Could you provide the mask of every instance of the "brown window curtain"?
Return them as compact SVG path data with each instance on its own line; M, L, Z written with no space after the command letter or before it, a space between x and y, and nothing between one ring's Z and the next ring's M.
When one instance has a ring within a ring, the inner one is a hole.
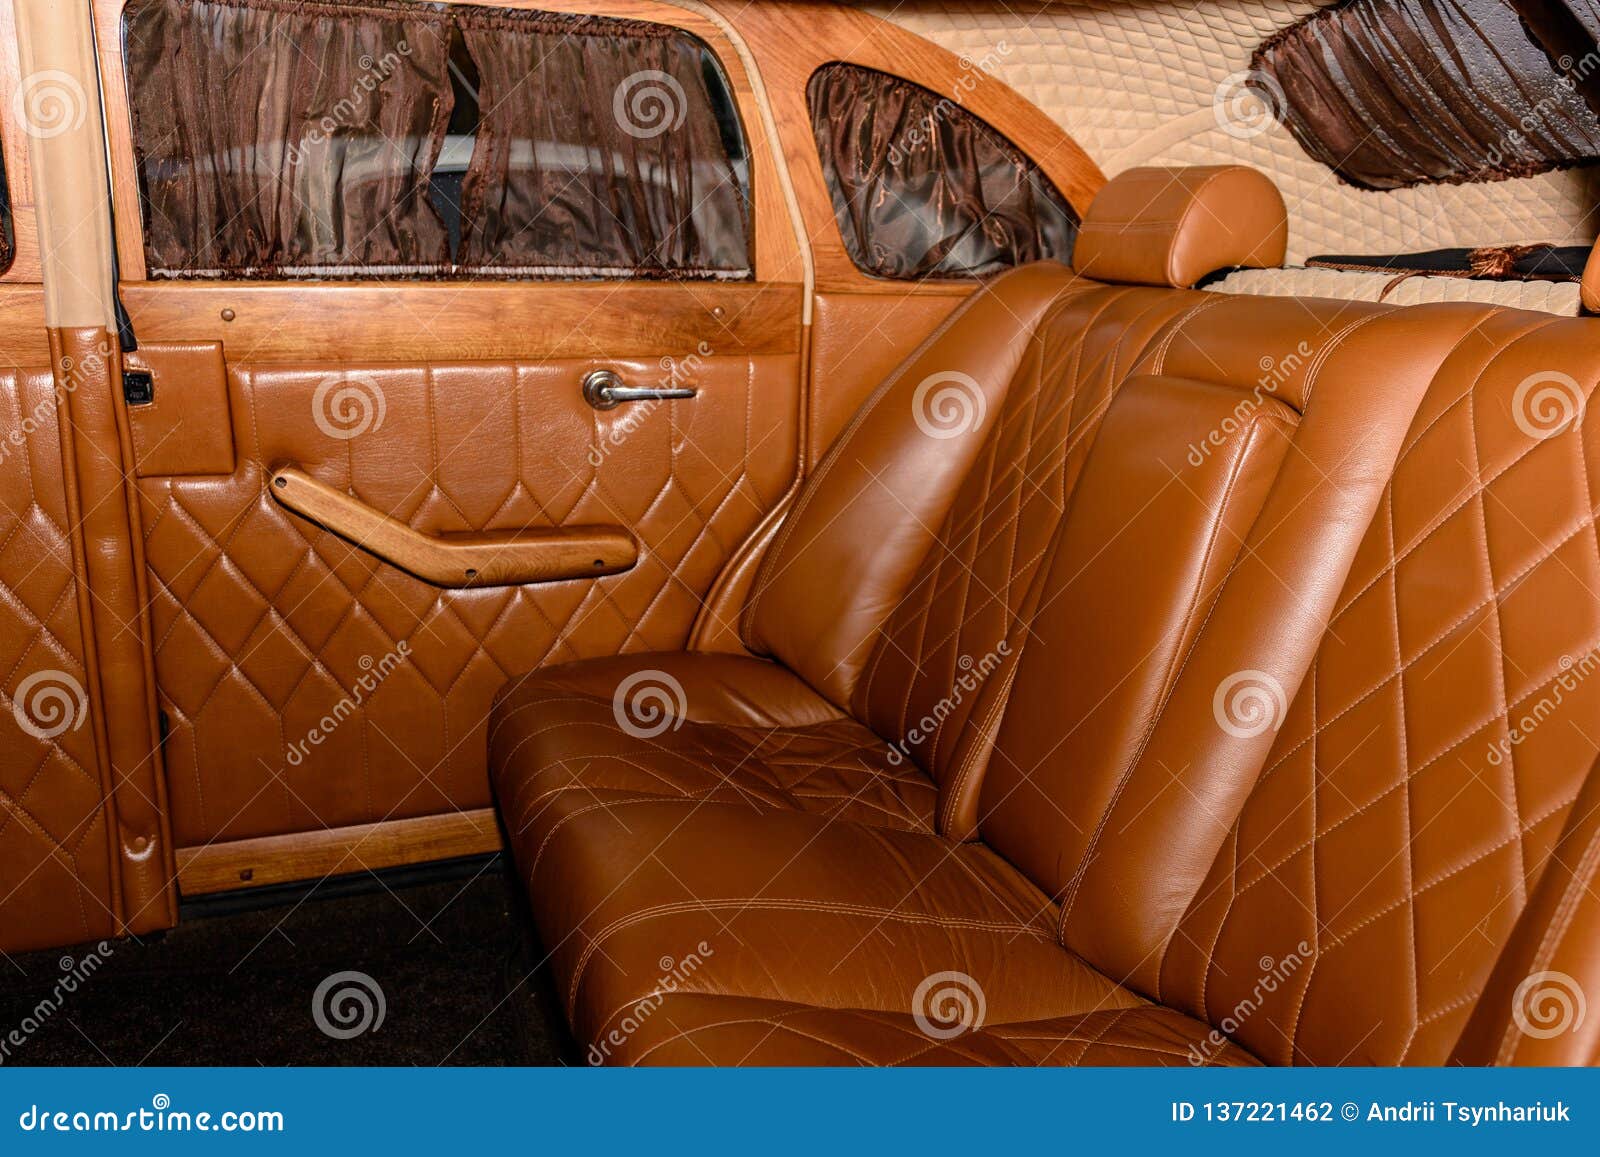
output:
M1582 95L1592 110L1600 115L1600 0L1509 0L1536 40L1542 46L1564 82Z
M982 276L1042 258L1070 259L1078 217L1038 167L989 125L929 89L882 72L841 62L824 66L811 77L808 92L814 134L845 247L858 268L875 276L899 280Z
M747 164L726 87L705 45L680 30L648 23L577 16L465 7L454 10L480 79L478 137L462 190L463 240L459 263L472 273L584 277L750 278L752 272ZM708 83L709 72L727 116L720 125Z
M1314 13L1264 42L1254 55L1255 86L1304 149L1350 184L1383 191L1427 183L1459 183L1521 177L1590 161L1600 153L1600 120L1572 84L1561 81L1555 64L1508 0L1357 0Z
M439 8L378 2L336 6L288 0L134 0L124 12L123 38L143 208L147 260L151 276L323 276L428 274L449 265L447 231L427 199L427 182L441 146L453 100L446 64L450 25Z

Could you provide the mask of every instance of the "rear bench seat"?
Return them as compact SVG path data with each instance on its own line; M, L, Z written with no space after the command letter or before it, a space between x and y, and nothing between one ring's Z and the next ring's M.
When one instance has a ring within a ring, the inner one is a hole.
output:
M1576 937L1600 921L1586 883L1599 847L1591 809L1572 808L1595 754L1595 690L1582 681L1600 643L1600 559L1582 423L1549 434L1537 390L1553 383L1579 408L1598 372L1591 324L1463 305L1412 308L1197 294L1181 289L1218 267L1281 261L1283 208L1259 176L1228 168L1125 174L1097 198L1079 242L1079 270L1143 287L1110 287L1040 266L999 279L882 386L812 479L763 568L745 628L751 647L777 660L686 654L625 657L542 672L503 696L490 733L502 814L574 1029L592 1059L620 1063L1368 1063L1586 1059L1597 1034L1555 1041L1516 1033L1509 1004L1530 974L1557 968L1600 981ZM930 437L919 401L954 382L976 417L955 437ZM630 714L631 694L653 678L667 714ZM1556 706L1507 731L1561 686Z
M768 803L890 827L968 837L993 725L1016 654L1013 637L1031 609L1037 577L1112 396L1174 319L1215 305L1212 296L1087 282L1058 265L1042 264L1002 277L936 332L867 402L816 470L758 575L744 626L750 649L779 660L673 653L605 659L536 672L503 694L491 725L492 763L518 771L497 781L508 829L538 847L546 830L571 808L593 808L643 794ZM1189 284L1215 266L1280 263L1287 238L1283 204L1271 184L1250 169L1192 170L1219 175L1186 230L1166 208L1168 244L1145 261L1153 285ZM1238 230L1214 227L1218 209L1240 199L1253 209ZM1143 187L1129 186L1127 197L1101 197L1105 205L1149 200ZM1187 262L1168 276L1168 250ZM1247 386L1261 375L1252 351Z

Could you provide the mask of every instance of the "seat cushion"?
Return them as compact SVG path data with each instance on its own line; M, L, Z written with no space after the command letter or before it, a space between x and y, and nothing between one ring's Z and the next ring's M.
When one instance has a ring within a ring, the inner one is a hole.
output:
M1246 1051L1214 1035L1210 1026L1158 1005L1096 1011L1082 1015L998 1024L981 1022L964 1031L919 1021L916 1013L824 1008L740 997L674 994L638 1006L587 1052L590 1064L692 1066L871 1065L996 1066L1254 1066L1260 1063Z
M572 812L551 831L536 861L518 841L517 858L557 986L579 1041L600 1042L640 1004L669 992L735 996L827 1008L910 1013L920 993L944 974L958 974L985 991L992 1019L1004 1023L1137 1005L1143 1001L1064 951L1055 940L1060 910L1027 879L982 845L952 843L933 835L877 827L753 803L700 802L659 797Z
M674 652L601 658L543 670L515 684L499 697L491 722L491 764L506 826L530 871L548 834L565 815L636 798L746 801L909 830L932 831L938 789L929 778L866 727L838 711L787 670L771 662L727 654Z

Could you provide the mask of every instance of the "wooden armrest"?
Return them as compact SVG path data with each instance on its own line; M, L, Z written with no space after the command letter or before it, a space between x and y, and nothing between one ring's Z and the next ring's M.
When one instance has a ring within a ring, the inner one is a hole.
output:
M456 588L528 584L603 576L627 570L637 563L638 545L627 529L610 526L582 526L427 535L292 466L274 468L270 488L277 502L366 551L434 585Z

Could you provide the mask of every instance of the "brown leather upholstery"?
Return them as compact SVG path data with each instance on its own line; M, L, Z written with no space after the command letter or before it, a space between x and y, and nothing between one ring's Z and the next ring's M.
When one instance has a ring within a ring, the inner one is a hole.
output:
M1441 1063L1448 1058L1508 939L1544 936L1518 924L1591 772L1600 735L1588 723L1600 708L1600 682L1588 678L1600 637L1600 553L1594 531L1595 486L1588 465L1600 449L1600 425L1585 404L1599 374L1592 321L1442 305L1411 310L1412 323L1471 327L1434 376L1302 692L1291 705L1267 763L1163 959L1158 979L1163 1000L1211 1020L1236 1004L1256 979L1258 957L1280 958L1303 940L1311 963L1240 1026L1234 1038L1269 1063ZM1503 1030L1506 1006L1478 1011Z
M964 300L963 283L952 283L950 293L904 295L833 292L816 294L810 361L811 379L828 387L813 392L809 399L807 418L808 465L813 465L824 456L866 397L912 353L922 336L930 333Z
M1213 271L1235 267L1271 268L1283 265L1287 243L1287 213L1277 187L1259 171L1238 164L1176 168L1144 167L1127 170L1110 180L1095 197L1082 222L1073 255L1074 268L1083 276L1109 282L1192 287Z
M1027 1021L991 1023L948 1037L935 1021L936 1035L930 1035L914 1013L825 1008L738 996L681 994L645 1016L636 1011L624 1023L632 1030L601 1038L586 1051L591 1063L675 1065L736 1064L740 1065L1127 1066L1255 1066L1260 1062L1219 1035L1214 1041L1206 1027L1161 1006L1145 1005ZM953 1000L962 989L953 986L948 992Z
M0 372L0 424L19 435L0 452L0 623L0 661L7 673L0 719L0 925L6 931L0 942L7 951L78 942L116 931L109 817L102 804L111 782L90 710L91 677L75 555L77 520L69 509L58 405L50 369Z
M1392 320L1379 308L1332 305L1311 312L1232 299L1183 317L1146 356L1111 404L1068 502L1029 628L985 791L982 833L991 846L960 849L926 834L794 813L796 809L707 784L688 801L636 782L633 794L597 795L593 768L533 825L510 802L532 776L495 746L509 830L580 1039L602 1040L637 1002L653 999L661 958L706 943L713 953L675 992L731 993L783 1004L903 1014L922 980L940 971L960 972L986 994L992 1024L1049 1021L1070 1041L1076 1017L1147 1003L1140 991L1110 980L1094 960L1058 950L1064 916L1059 900L1096 858L1100 814L1156 768L1130 761L1153 739L1152 722L1185 679L1208 679L1217 663L1285 663L1286 680L1305 668L1327 614L1305 604L1331 601L1338 579L1308 581L1348 560L1378 498L1399 434L1350 454L1349 430L1359 417L1390 410L1408 419L1429 374L1369 370L1372 350L1354 340L1374 322ZM1202 377L1260 371L1255 361L1198 365L1203 337L1252 323L1276 325L1288 350L1320 344L1267 394ZM1241 562L1241 544L1250 542L1266 567L1304 545L1325 514L1335 527L1323 552L1303 564L1304 588L1280 594L1267 574ZM1203 732L1189 720L1190 758L1230 767L1237 747L1258 767L1266 748L1216 731L1209 707L1214 680L1206 690ZM682 782L685 774L637 742L621 761ZM1209 624L1257 607L1266 631L1213 636ZM523 710L552 721L572 710L548 695ZM1307 463L1329 499L1309 502L1306 479L1286 463ZM1323 372L1341 380L1320 407L1307 404ZM1187 456L1214 431L1220 432L1196 464ZM1124 1030L1138 1036L1140 1020L1123 1018Z
M50 331L58 398L66 395L63 447L76 550L81 551L79 580L92 592L85 609L85 628L90 634L91 695L113 815L112 856L117 865L122 927L131 933L170 927L176 918L173 853L151 667L150 596L135 511L137 501L131 477L132 447L114 401L122 391L113 336L100 327L83 327Z
M601 659L558 667L529 676L498 706L489 739L495 764L530 769L502 785L500 802L507 829L537 842L572 810L660 796L759 802L871 823L932 832L938 791L913 763L893 761L879 736L843 714L780 665L743 656L663 652Z
M1076 285L1061 267L1036 267L1001 279L972 302L877 394L875 419L864 414L830 456L840 473L820 472L807 487L839 488L809 503L799 516L831 529L823 535L790 523L764 564L765 585L750 619L753 642L770 630L800 676L850 710L825 730L837 743L820 749L817 730L777 730L764 737L763 752L784 751L785 769L761 769L746 740L702 727L649 737L647 752L635 738L611 735L613 759L600 763L591 737L568 742L560 732L610 718L618 678L670 665L669 657L635 656L580 706L568 695L553 695L543 671L507 690L494 726L492 764L558 767L565 787L705 796L706 778L709 742L741 762L741 782L752 772L812 810L965 837L972 832L974 804L1015 642L1041 565L1115 387L1126 379L1145 346L1176 316L1211 303L1212 298ZM970 400L957 367L977 364L966 343L977 340L980 354L1017 345L1014 373L992 381L981 430L949 437L934 422L943 403L918 394L924 380L954 389L952 408ZM547 772L540 770L537 791L517 781L518 825L540 825L561 809ZM828 658L830 645L866 656L864 673L853 686L842 673L854 656ZM879 467L909 454L934 466L890 475ZM946 447L971 440L965 473L951 478L948 467L962 456ZM824 582L820 575L855 573L859 584ZM644 758L648 772L629 771L628 751ZM1043 298L1025 310L1015 303L1030 292ZM877 472L875 483L857 490L861 472ZM829 556L828 550L857 550L859 560ZM827 615L816 606L827 597L837 598ZM796 624L813 623L810 643ZM902 535L889 542L885 519Z
M596 413L582 399L578 381L597 363L575 359L537 363L230 365L228 386L238 466L230 476L141 478L142 515L152 584L156 675L170 730L166 746L174 828L180 846L487 807L486 718L496 691L537 664L685 644L702 600L733 550L791 486L798 458L798 385L793 357L706 356L695 368L700 402ZM429 533L614 523L635 534L642 558L629 572L598 581L441 592L285 510L267 493L266 474L286 462ZM385 677L320 744L303 742L316 722L354 699L346 690L383 664ZM635 379L661 375L654 360L620 359L607 363ZM523 453L528 445L555 448L543 456Z
M780 662L653 656L644 660L696 689L645 738L623 727L605 693L645 663L548 672L499 706L492 763L514 850L571 1024L593 1061L613 1063L1582 1063L1596 1060L1597 1029L1562 1011L1600 980L1600 907L1589 890L1600 860L1599 704L1600 541L1594 533L1600 429L1585 407L1600 370L1592 323L1472 306L1391 307L1258 298L1199 303L1185 291L1099 288L1033 271L983 293L933 344L986 391L981 445L929 479L890 461L924 449L892 426L894 383L832 454L836 469L910 488L920 520L823 494L827 515L781 550L810 581L776 570L749 625ZM741 727L784 749L812 731L855 760L824 805L778 789L769 760ZM1009 465L1044 457L1057 516L997 501ZM998 630L1017 645L960 697L960 657ZM1050 422L1076 412L1092 351L1108 350L1095 422ZM967 369L1000 348L1008 381ZM1032 332L996 334L995 300ZM915 820L885 819L918 788Z
M1600 312L1600 245L1590 251L1591 252L1586 262L1580 285L1580 299L1584 308L1591 313Z
M1027 388L1012 393L982 452L957 491L943 525L883 623L850 701L851 711L923 768L941 786L940 832L965 839L974 831L977 792L1027 622L1040 595L1039 581L1063 520L1091 518L1098 501L1121 485L1113 465L1095 471L1095 499L1077 495L1092 462L1131 456L1147 433L1138 415L1141 409L1216 408L1208 425L1220 425L1239 395L1200 398L1145 383L1138 398L1124 401L1117 392L1143 369L1157 369L1167 345L1157 340L1175 319L1210 308L1206 299L1145 289L1098 289L1068 296L1053 310L1023 368ZM869 541L881 533L869 520L854 534ZM1184 458L1184 446L1168 446L1171 463ZM1208 471L1228 456L1224 453L1207 462ZM1159 468L1160 483L1170 482L1170 472ZM851 451L871 462L871 449Z
M745 619L745 639L752 649L782 661L834 703L847 706L886 619L911 584L963 482L991 442L990 433L1002 419L1014 382L1037 379L1035 332L1060 293L1069 289L1072 275L1063 266L1047 263L1023 268L1001 278L963 305L866 401L812 476L765 558ZM840 575L854 576L849 584L833 581Z
M1449 1059L1456 1064L1600 1065L1600 1022L1583 1014L1588 997L1600 983L1600 892L1595 888L1600 864L1600 778L1591 768L1580 794L1569 809L1566 827L1524 909Z
M183 343L146 343L123 356L124 370L147 372L152 380L152 400L145 404L126 407L137 472L141 477L201 475L232 475L235 465L235 448L229 404L227 373L222 342L187 342Z

